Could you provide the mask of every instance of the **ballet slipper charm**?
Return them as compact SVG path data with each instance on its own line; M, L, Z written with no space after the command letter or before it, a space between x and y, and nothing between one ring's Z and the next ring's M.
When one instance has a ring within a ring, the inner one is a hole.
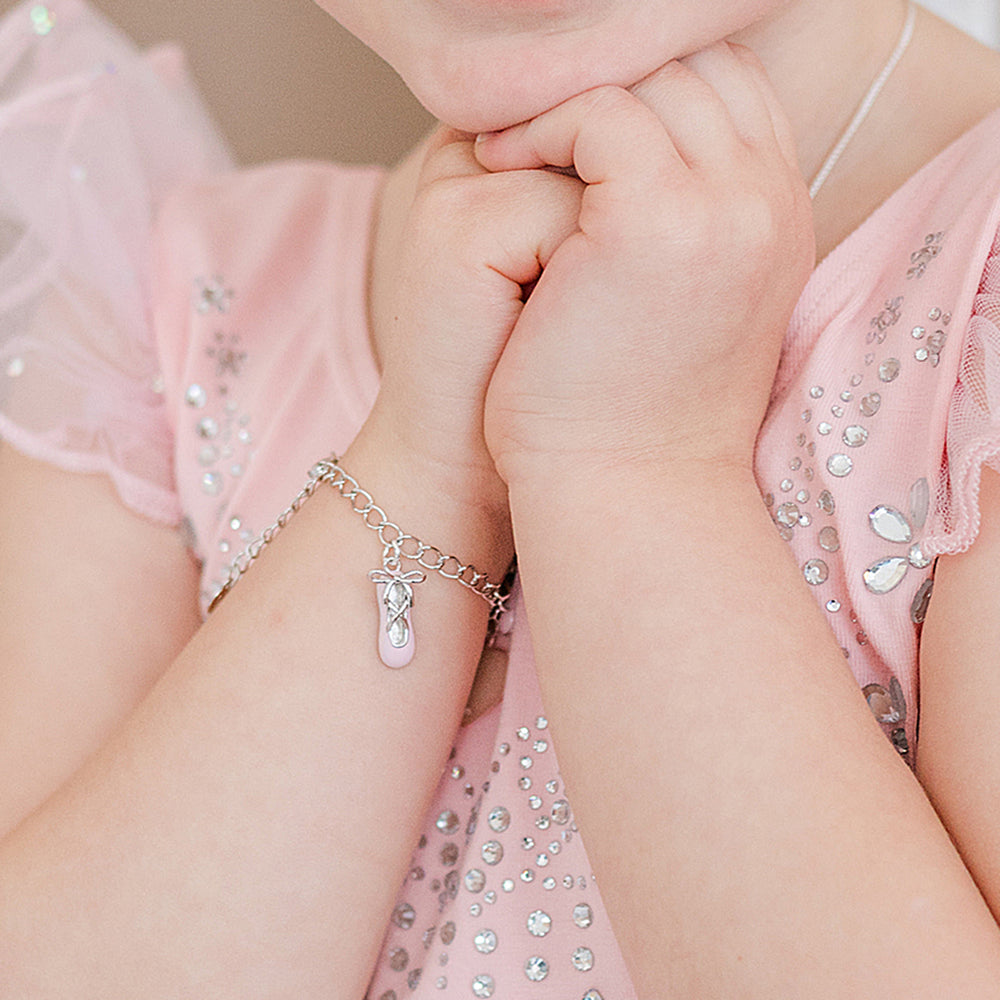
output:
M404 572L387 564L383 569L370 571L369 577L376 585L380 616L378 649L381 660L389 668L398 669L406 666L412 659L416 647L410 614L413 606L413 585L427 579L421 571Z

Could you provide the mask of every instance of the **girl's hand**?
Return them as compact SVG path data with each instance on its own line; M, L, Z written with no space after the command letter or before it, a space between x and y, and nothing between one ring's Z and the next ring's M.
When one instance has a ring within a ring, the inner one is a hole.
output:
M585 184L578 231L558 247L519 319L490 384L485 431L502 477L577 475L582 468L616 468L628 463L724 462L749 468L754 442L767 405L783 333L814 261L811 207L797 164L789 127L758 61L748 50L722 42L681 62L672 62L628 91L611 86L587 92L527 123L478 140L477 160L494 172L549 166L573 168Z
M575 178L540 169L489 174L475 159L471 136L443 128L431 138L394 254L381 256L385 273L375 275L376 289L383 289L388 308L373 310L383 371L381 389L365 432L377 431L383 444L402 455L415 476L430 467L438 486L460 504L484 508L496 516L507 518L506 489L485 446L483 412L488 381L523 307L522 287L535 281L555 250L576 228L583 185Z

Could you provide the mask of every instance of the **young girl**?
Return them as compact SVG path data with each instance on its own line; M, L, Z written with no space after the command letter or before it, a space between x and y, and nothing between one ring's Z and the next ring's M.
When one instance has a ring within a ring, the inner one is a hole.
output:
M1 473L0 996L7 998L560 998L1000 998L1000 755L994 735L1000 714L1000 483L988 468L1000 452L1000 269L999 58L903 0L323 0L323 5L396 67L443 127L391 174L305 163L233 173L169 50L141 57L78 0L15 7L3 23ZM517 583L502 586L517 545Z

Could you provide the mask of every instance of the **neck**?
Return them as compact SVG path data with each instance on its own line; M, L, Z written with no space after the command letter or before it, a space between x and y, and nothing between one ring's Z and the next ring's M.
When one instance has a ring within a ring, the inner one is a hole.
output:
M751 48L763 62L790 121L798 142L800 165L804 178L813 178L892 51L905 21L907 0L796 0L733 39Z

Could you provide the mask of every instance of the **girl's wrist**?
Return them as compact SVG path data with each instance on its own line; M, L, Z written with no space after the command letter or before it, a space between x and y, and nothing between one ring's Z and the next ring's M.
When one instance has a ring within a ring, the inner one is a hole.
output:
M470 562L493 581L500 582L513 557L513 544L506 490L493 470L450 466L436 457L402 445L396 435L367 424L340 460L340 464L404 532L440 549L444 555L453 554L463 563Z
M762 502L751 463L726 458L715 461L658 461L611 464L581 462L571 468L554 463L546 470L536 469L533 475L523 475L509 481L510 514L520 536L526 526L545 519L555 531L578 530L565 527L573 523L585 532L648 530L655 535L663 524L689 523L707 509L746 509Z

